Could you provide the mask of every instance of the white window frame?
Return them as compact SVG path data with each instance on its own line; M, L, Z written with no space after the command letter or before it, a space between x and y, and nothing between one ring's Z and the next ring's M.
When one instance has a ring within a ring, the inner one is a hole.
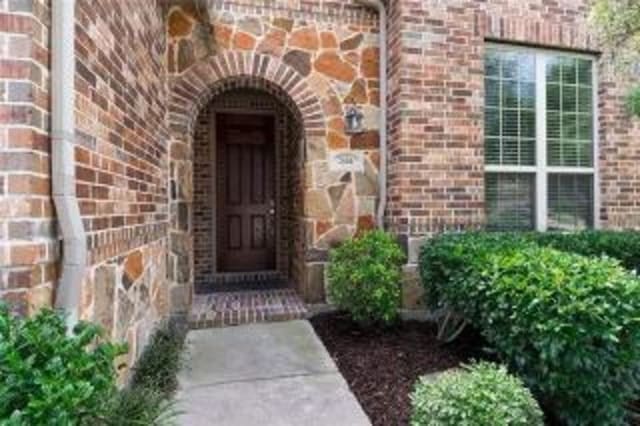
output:
M592 216L594 229L600 229L599 211L600 212L599 169L598 165L599 159L599 142L598 77L597 56L592 54L578 53L531 47L497 43L487 43L486 47L504 51L523 52L534 54L535 70L536 98L536 166L500 165L490 165L485 163L484 169L486 173L524 173L535 174L535 219L534 228L538 231L546 231L548 227L548 174L582 174L592 176L593 211ZM547 129L546 66L548 58L556 58L560 56L588 59L592 61L592 86L593 94L592 98L593 128L593 167L560 167L547 165Z

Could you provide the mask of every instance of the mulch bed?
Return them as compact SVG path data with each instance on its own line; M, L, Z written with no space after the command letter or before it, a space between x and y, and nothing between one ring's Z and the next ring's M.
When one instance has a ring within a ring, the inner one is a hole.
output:
M374 327L363 329L353 322L344 314L333 313L315 316L311 321L312 325L336 363L340 371L346 379L374 426L408 425L410 417L410 394L417 379L424 374L442 371L455 367L472 359L487 358L482 351L484 345L480 337L472 332L466 332L452 344L442 344L436 340L436 329L433 324L414 321L404 322L389 328Z

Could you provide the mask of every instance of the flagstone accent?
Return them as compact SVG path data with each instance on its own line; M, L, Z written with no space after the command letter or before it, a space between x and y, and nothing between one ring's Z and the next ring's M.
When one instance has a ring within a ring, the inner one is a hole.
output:
M171 131L171 151L179 154L172 158L172 187L174 191L171 212L177 214L182 206L191 212L194 201L184 190L201 169L194 169L193 133L198 115L212 99L222 99L225 93L242 88L259 90L272 96L284 105L303 129L306 164L298 163L302 198L299 218L300 228L293 246L302 251L300 265L291 269L297 274L296 283L304 298L308 300L324 292L324 276L311 264L304 264L305 253L314 250L324 251L355 234L360 218L370 216L377 189L377 168L369 166L362 171L335 173L328 170L329 151L358 149L377 158L379 143L377 118L378 111L378 59L373 57L378 52L377 19L369 10L357 16L358 25L337 29L329 22L294 19L232 7L223 14L209 10L215 55L191 55L199 41L193 30L189 35L179 30L187 25L168 26L170 89L169 123ZM170 276L177 296L188 299L194 285L193 260L193 247L210 247L203 230L194 233L192 226L178 227L179 220L173 220L172 241L183 241L172 245ZM362 105L369 118L367 132L361 136L346 135L343 117L346 104ZM189 11L174 7L174 14L189 16ZM337 185L343 187L341 191L329 190ZM199 259L196 268L206 268ZM189 303L175 303L176 309ZM201 224L198 229L208 229Z

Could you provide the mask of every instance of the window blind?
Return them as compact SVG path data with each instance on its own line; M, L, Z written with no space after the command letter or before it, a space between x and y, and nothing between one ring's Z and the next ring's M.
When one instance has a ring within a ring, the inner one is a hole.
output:
M593 166L593 110L592 61L588 60L562 56L548 58L546 66L547 123L547 142L548 164L552 166L589 167Z
M535 57L530 54L511 52L506 52L494 49L490 49L487 54L487 59L485 68L486 76L485 82L486 92L485 127L485 154L487 164L502 165L535 165L536 114Z
M492 45L486 49L485 66L485 169L486 212L489 228L499 230L534 229L581 229L595 226L594 185L595 181L594 156L595 133L594 122L595 89L593 71L593 59L588 56L512 46Z
M593 214L594 210L593 201L593 177L589 175L565 174L550 174L548 178L548 229L553 230L574 230L587 229L593 227Z
M522 173L487 173L485 179L485 197L488 214L488 228L493 230L506 231L533 229L535 221L535 175Z

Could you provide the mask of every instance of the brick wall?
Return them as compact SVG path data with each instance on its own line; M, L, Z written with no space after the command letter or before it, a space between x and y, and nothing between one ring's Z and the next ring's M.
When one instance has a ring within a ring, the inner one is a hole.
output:
M168 289L166 275L168 212L168 131L165 123L166 103L164 17L160 8L145 0L120 1L116 0L102 1L78 0L76 7L76 67L76 121L77 125L76 166L77 191L89 249L89 268L82 292L82 317L99 322L109 330L115 339L129 341L131 359L136 356L155 323L169 313Z
M486 40L530 44L550 48L587 51L595 51L599 49L588 20L588 1L560 0L533 0L525 2L510 0L490 0L483 2L459 0L400 0L392 3L390 15L391 39L390 114L391 122L390 201L387 215L391 228L403 235L422 234L448 227L472 227L483 223L484 208L483 167L484 163L483 112L484 99L483 62ZM614 227L640 223L637 212L640 187L637 168L633 166L640 152L640 146L631 142L640 135L637 122L633 124L623 109L622 102L628 84L613 73L604 55L600 65L600 125L601 215L603 226Z
M22 314L32 313L41 307L51 305L54 284L57 278L56 263L58 252L52 200L50 196L50 147L48 135L49 123L49 46L48 31L50 16L48 0L2 0L0 4L0 298L8 303L14 312Z

